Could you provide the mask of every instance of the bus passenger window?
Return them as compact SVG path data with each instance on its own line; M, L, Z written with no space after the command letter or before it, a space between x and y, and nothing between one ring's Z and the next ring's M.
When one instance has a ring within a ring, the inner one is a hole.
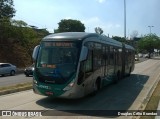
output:
M109 56L110 60L109 58L109 64L112 65L114 65L114 50L112 46L110 46L110 55L109 53L110 57Z
M85 72L91 72L92 70L92 51L89 51L87 59L85 62Z
M102 56L103 58L102 49L102 45L97 43L93 44L95 45L95 47L93 51L93 62L94 70L95 70L99 69L102 65Z

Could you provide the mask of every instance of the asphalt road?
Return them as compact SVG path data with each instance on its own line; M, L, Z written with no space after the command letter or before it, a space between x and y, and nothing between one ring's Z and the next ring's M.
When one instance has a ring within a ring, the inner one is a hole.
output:
M0 76L0 87L8 86L17 84L22 83L31 82L33 78L34 77L27 77L23 74L16 74L15 76L11 76L7 75L9 76L3 76L5 77Z
M97 111L103 112L107 113L107 111L114 110L140 110L144 108L152 93L157 83L160 79L160 59L150 59L140 63L136 64L134 72L132 72L131 76L124 79L118 82L118 84L111 85L107 87L105 87L99 91L97 95L93 96L88 96L84 98L80 99L73 100L59 99L54 99L39 95L33 93L33 91L31 90L0 96L0 110L20 110L18 111L25 110L43 110L42 114L47 115L56 115L53 117L50 116L46 117L41 117L42 118L41 119L45 118L48 119L52 118L61 119L61 118L68 119L85 119L94 118L98 119L100 118L115 119L113 118L120 119L130 119L133 117L131 116L118 116L118 115L113 117L107 116L96 116ZM95 116L90 116L91 112L93 115L95 112ZM16 116L11 119L19 119ZM40 117L29 117L32 118L40 118ZM66 115L73 115L71 116L67 116L66 118ZM73 109L76 112L72 112ZM77 116L77 115L82 115L78 117ZM63 111L58 111L58 110L62 110ZM77 111L80 110L82 111ZM23 117L18 117L21 118Z

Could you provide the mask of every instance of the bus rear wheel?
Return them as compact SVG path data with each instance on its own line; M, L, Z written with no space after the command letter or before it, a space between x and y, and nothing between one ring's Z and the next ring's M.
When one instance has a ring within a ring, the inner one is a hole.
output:
M120 72L119 70L115 75L114 78L114 82L112 83L117 84L120 79L121 79Z

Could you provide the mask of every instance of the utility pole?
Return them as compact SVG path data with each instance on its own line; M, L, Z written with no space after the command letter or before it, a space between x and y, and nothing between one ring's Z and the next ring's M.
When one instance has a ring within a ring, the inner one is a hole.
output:
M126 0L124 0L124 37L126 40Z

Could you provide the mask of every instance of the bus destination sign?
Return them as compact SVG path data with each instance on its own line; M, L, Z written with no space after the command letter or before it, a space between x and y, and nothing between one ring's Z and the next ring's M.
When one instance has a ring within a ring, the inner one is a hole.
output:
M69 42L45 42L44 45L46 47L73 47L73 43Z

